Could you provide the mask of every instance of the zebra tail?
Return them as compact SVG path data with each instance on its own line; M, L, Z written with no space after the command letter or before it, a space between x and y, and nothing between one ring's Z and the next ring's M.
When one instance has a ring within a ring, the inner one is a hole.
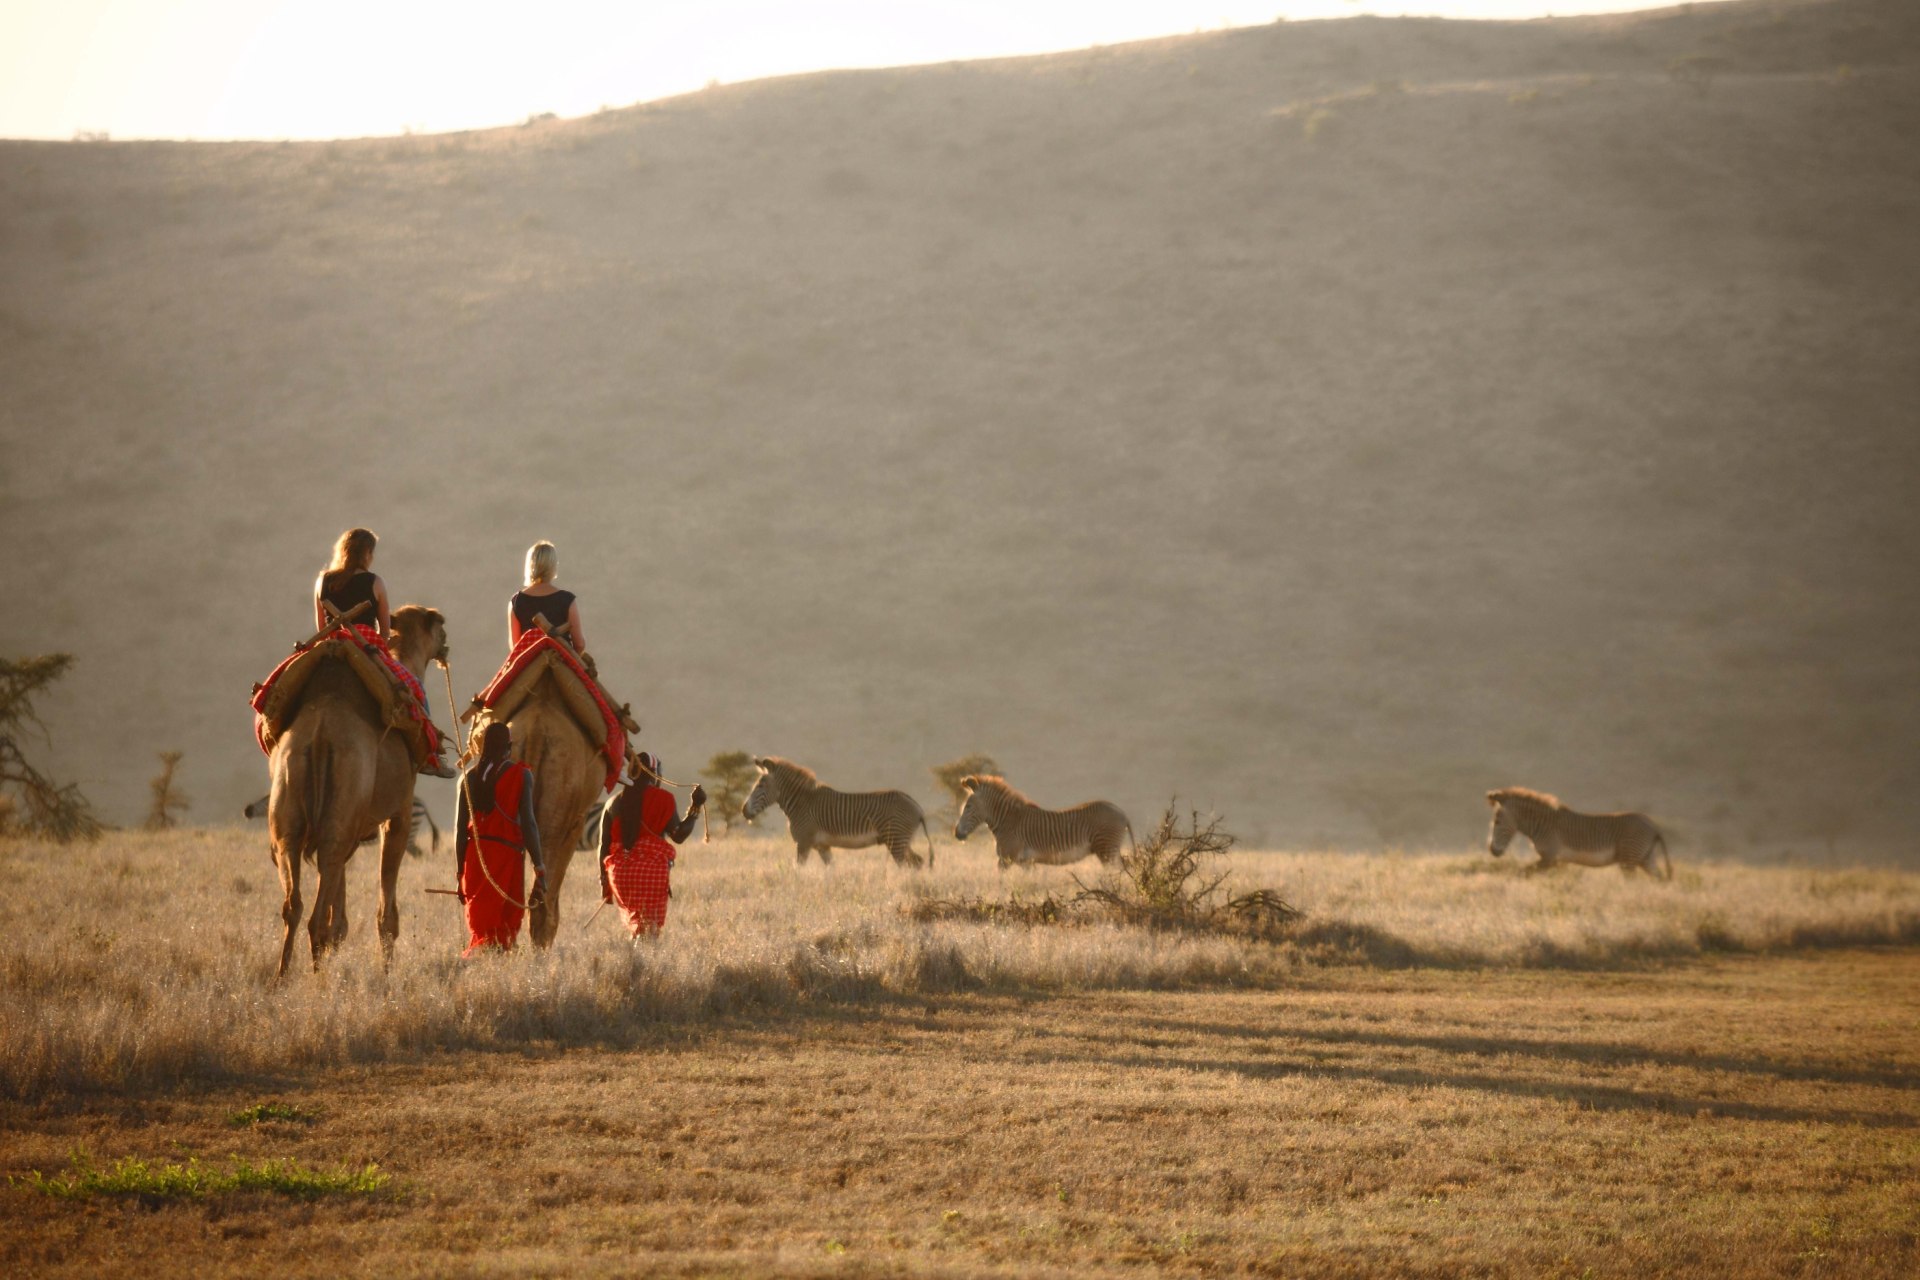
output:
M1659 852L1662 868L1662 877L1664 881L1671 882L1673 878L1673 869L1664 835L1657 835L1654 843Z
M929 828L923 815L920 820L923 831L928 841L929 851L927 858L927 866L929 870L933 869L935 849Z

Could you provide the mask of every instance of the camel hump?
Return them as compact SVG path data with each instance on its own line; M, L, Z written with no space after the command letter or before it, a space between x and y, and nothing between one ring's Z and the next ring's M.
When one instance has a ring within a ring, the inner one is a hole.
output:
M481 709L475 723L474 742L485 724L510 720L533 701L557 702L606 756L608 788L613 786L626 759L628 734L639 730L624 706L618 707L570 649L549 636L527 633L476 701Z
M306 693L315 675L331 666L345 666L372 697L382 726L407 734L413 750L423 762L438 758L438 739L423 706L423 693L391 660L383 662L360 645L344 638L331 638L311 644L282 663L256 689L252 702L256 717L256 738L264 753L271 754L274 745L298 716Z

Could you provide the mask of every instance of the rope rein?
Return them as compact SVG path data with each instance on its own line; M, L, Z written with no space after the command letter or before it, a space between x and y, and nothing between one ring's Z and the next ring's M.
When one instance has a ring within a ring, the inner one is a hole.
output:
M462 793L467 802L469 827L468 832L471 838L471 853L478 860L483 876L504 901L526 912L531 912L534 908L528 903L519 901L507 893L492 875L480 846L486 839L473 827L477 814L465 776L461 780ZM536 865L536 881L544 881L544 869ZM526 796L524 788L520 800L524 804Z
M460 719L454 696L450 673L450 664L443 659L439 663L442 668L453 731L454 740L460 749L459 758L464 758L467 751L467 742L462 733Z

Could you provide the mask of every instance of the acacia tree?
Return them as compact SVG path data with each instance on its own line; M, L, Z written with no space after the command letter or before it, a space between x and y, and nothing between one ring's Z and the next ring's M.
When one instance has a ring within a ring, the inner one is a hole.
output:
M972 753L934 767L929 771L949 798L949 802L941 812L956 821L967 795L960 779L973 775L999 775L1003 771L993 757L984 753Z
M730 833L735 821L745 821L741 814L741 808L757 779L758 771L750 754L744 751L732 751L715 754L700 772L709 785L709 813L716 811L722 814L723 834Z
M43 741L51 741L33 706L33 698L66 673L73 661L71 654L51 654L15 660L0 658L0 797L8 802L0 817L5 825L62 842L96 838L104 828L74 784L59 785L40 772L27 758L21 744L29 729L36 730Z
M150 782L152 804L144 825L150 831L166 830L176 825L176 812L182 812L191 807L191 800L175 787L176 769L184 754L178 750L158 752L163 770Z

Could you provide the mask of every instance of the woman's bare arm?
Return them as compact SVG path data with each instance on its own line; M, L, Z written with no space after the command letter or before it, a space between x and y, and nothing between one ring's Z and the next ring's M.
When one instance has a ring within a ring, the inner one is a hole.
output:
M387 595L383 580L376 575L372 585L372 593L374 599L378 633L383 643L390 638L391 629L390 613Z
M584 656L587 651L582 632L580 614L577 601L569 604L568 620L570 640L576 652Z

